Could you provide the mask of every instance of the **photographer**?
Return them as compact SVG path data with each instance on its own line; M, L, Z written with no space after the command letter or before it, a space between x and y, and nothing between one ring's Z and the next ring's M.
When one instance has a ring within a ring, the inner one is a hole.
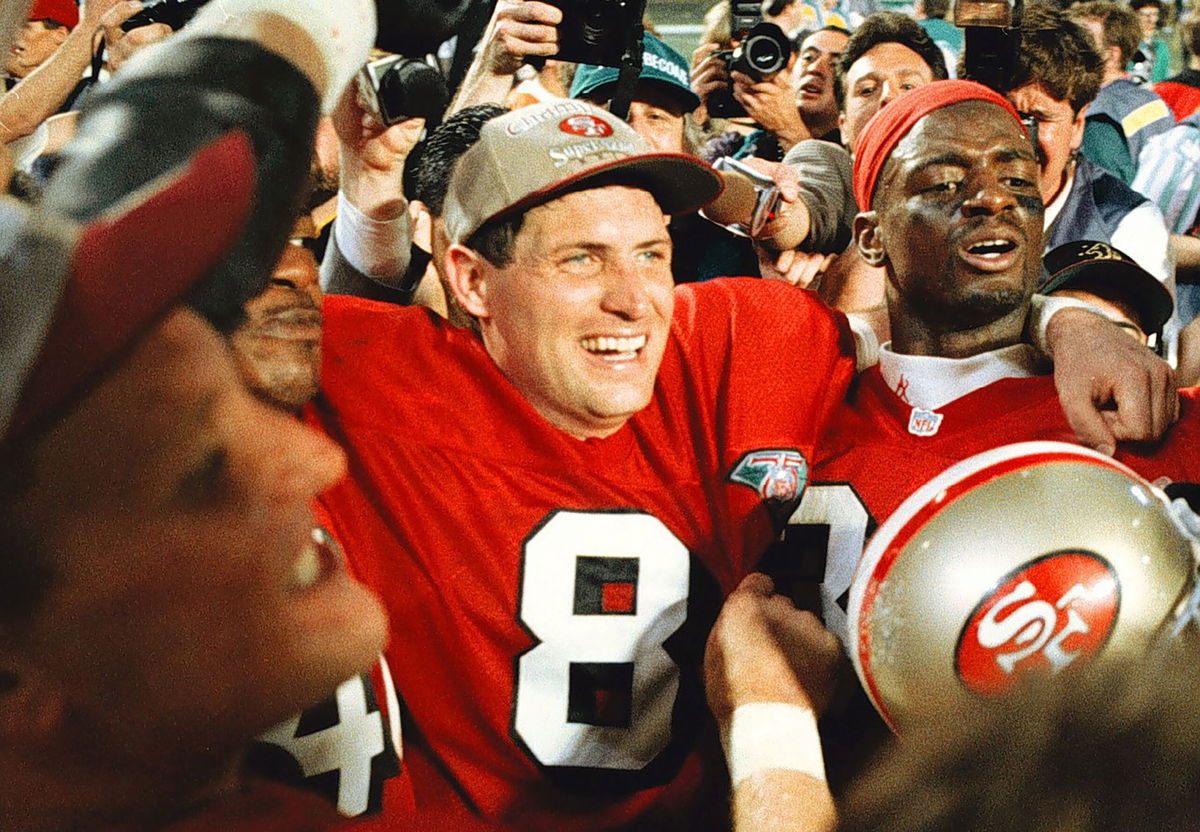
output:
M812 138L837 141L836 109L832 95L833 65L846 43L848 34L838 27L826 27L805 37L798 47L789 41L785 66L777 72L765 75L753 74L730 67L728 53L718 52L716 44L706 44L696 51L697 64L692 77L692 88L707 109L713 96L727 90L757 127L746 136L728 132L711 141L704 155L710 159L725 155L741 158L752 156L778 162L797 143Z

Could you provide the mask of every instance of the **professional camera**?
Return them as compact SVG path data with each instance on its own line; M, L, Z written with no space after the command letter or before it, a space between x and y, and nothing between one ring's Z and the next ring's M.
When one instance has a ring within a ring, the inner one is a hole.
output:
M1024 7L1024 0L955 0L951 14L952 22L964 30L963 78L979 82L997 91L1007 90L1016 67L1021 44L1021 23ZM1038 139L1038 123L1036 117L1022 112L1020 116L1037 152L1039 164L1044 161Z
M744 73L758 80L762 80L786 68L791 54L791 42L779 26L773 23L762 22L752 28L740 45L728 52L727 64L730 70Z
M733 49L719 51L712 53L724 60L728 69L748 75L757 80L761 80L787 68L792 49L792 43L778 25L766 22L758 22L745 32ZM713 115L726 118L746 115L744 108L734 99L730 88L724 88L709 94L708 111Z
M563 18L558 27L558 52L555 57L562 60L597 65L619 67L627 50L630 33L636 32L640 43L642 18L647 0L545 0L561 10Z
M395 54L369 61L362 69L359 76L359 89L363 105L384 125L389 126L409 118L424 117L427 130L431 130L439 124L448 103L448 92L441 74L434 68L420 61Z
M952 22L964 30L963 77L977 81L995 89L1003 89L1014 71L1020 47L1020 24L1023 11L1023 0L955 0L952 9Z
M122 30L127 31L155 23L163 23L175 30L182 28L210 0L144 0L143 9L122 23Z

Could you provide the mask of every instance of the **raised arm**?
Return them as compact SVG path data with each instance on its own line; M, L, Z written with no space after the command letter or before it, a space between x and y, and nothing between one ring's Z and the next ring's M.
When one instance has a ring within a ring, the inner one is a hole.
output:
M756 573L748 576L727 600L708 640L705 658L705 676L707 699L720 728L732 784L732 812L735 832L824 832L836 827L836 813L826 780L816 718L827 704L842 660L839 643L810 612L797 610L787 598L776 594L770 577Z

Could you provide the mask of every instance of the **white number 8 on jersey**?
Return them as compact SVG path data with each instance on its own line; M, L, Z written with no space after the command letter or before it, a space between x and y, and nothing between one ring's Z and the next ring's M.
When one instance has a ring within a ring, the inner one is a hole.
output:
M667 746L680 672L662 644L686 622L691 560L687 549L659 519L641 512L587 512L557 511L525 543L519 609L520 619L538 643L518 659L514 717L514 732L542 765L637 770L649 764Z

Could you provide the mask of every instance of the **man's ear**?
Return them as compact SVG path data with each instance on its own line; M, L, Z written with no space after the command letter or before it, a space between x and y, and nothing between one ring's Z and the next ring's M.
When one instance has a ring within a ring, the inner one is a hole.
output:
M863 260L869 265L877 267L885 265L887 257L883 244L882 233L878 223L877 213L873 211L858 213L853 222L853 236Z
M488 279L492 267L476 252L458 243L451 245L446 251L444 260L446 283L461 307L474 317L481 320L489 317L488 294L491 285Z

